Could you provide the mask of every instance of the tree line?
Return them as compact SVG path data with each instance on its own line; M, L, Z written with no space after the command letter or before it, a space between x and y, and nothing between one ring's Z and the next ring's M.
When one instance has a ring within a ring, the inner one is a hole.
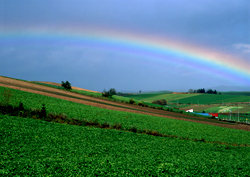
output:
M203 88L202 88L195 90L191 89L190 88L188 92L191 93L201 93L214 94L218 94L217 90L214 90L210 89L206 90Z

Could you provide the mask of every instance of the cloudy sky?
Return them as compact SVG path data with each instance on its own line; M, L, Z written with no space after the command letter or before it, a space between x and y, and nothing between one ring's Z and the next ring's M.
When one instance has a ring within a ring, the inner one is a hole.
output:
M29 80L61 82L63 80L68 80L75 86L101 91L113 87L120 91L157 90L169 90L184 91L190 88L196 89L201 87L210 88L235 86L244 90L250 90L250 0L244 0L125 0L36 0L0 0L0 75Z

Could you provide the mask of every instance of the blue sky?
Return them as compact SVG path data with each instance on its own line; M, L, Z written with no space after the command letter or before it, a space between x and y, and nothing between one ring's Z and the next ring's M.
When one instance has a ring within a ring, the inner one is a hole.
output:
M245 62L250 70L250 0L244 0L172 0L102 0L42 0L0 0L0 31L3 37L9 30L22 31L41 28L48 31L53 30L58 32L67 28L87 28L110 29L114 31L125 31L135 34L141 34L173 39L188 44L216 50L229 55L236 56ZM113 87L121 91L154 90L175 90L179 91L203 87L207 88L219 86L235 86L250 90L250 83L243 82L217 75L212 71L195 68L180 63L170 62L163 63L148 56L140 56L129 53L82 45L77 45L68 40L50 41L44 44L38 39L30 41L25 39L23 44L12 39L11 41L0 42L0 75L32 80L52 81L59 82L63 80L69 80L74 85L89 89L101 91Z

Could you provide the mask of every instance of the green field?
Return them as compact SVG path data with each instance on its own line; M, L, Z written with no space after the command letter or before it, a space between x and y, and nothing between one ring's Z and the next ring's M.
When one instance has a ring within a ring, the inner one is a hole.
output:
M231 92L227 94L180 94L170 94L172 93L166 94L160 94L162 93L156 94L141 94L127 95L127 97L128 97L144 101L151 102L155 100L162 99L166 99L169 103L173 103L192 104L214 104L219 103L219 104L223 103L242 102L250 102L250 96L243 95L238 92L235 92L239 94L230 94Z
M221 103L219 104L227 103L244 102L249 102L250 100L250 96L234 95L223 95L205 94L200 94L200 95L192 97L184 98L179 99L178 102L181 103L202 104L212 104Z
M23 102L24 106L28 108L40 109L45 102L48 112L58 114L62 113L72 118L90 120L96 120L101 123L107 122L112 125L117 123L121 123L125 128L136 127L139 129L144 129L155 130L161 133L171 135L175 135L179 136L199 139L203 139L211 141L223 141L231 143L250 144L250 140L248 136L248 132L236 130L226 129L220 127L216 127L207 125L184 121L151 116L145 115L119 111L104 109L96 107L85 105L80 104L68 101L27 92L0 87L0 93L4 93L4 90L11 90L12 96L11 100L11 104L18 105L20 101ZM230 136L226 137L216 136L219 134L224 134L229 132ZM0 102L2 99L2 94L0 94Z
M127 95L127 97L143 101L150 102L155 101L153 100L165 99L169 102L175 101L178 100L185 98L194 97L200 95L198 94L179 94L163 93L156 93L152 94L135 94Z
M0 171L0 175L22 175L30 175L34 176L47 175L59 176L82 175L94 176L98 175L105 176L162 176L171 175L190 176L194 175L201 176L213 176L217 175L222 176L243 176L248 174L250 163L249 148L243 147L227 147L222 145L218 145L157 137L113 130L108 130L59 124L40 121L31 119L1 116L0 123L1 146Z
M0 86L0 103L4 100L3 92L7 90L11 90L10 104L17 105L22 101L26 108L40 109L42 104L45 103L48 112L58 114L63 113L69 117L81 120L95 120L102 123L106 122L112 125L119 123L125 128L135 127L139 130L154 130L167 135L175 135L183 139L174 138L160 137L128 132L120 130L104 129L47 122L28 118L13 117L4 115L0 115L0 135L1 139L0 170L0 175L6 175L10 176L17 175L23 176L27 175L38 176L44 175L63 176L78 175L83 176L87 175L92 176L100 175L105 176L164 176L168 175L189 176L243 176L248 175L250 168L250 132L213 126L209 125L151 116L104 109L80 104L54 98L6 88ZM240 144L248 144L248 147L239 147ZM201 139L205 141L192 141L191 139ZM220 145L224 143L229 145Z

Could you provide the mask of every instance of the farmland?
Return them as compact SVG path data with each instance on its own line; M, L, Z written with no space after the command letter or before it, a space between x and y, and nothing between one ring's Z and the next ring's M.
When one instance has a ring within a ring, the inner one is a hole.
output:
M235 113L239 111L241 113L250 113L250 99L249 92L223 92L225 93L215 95L213 94L178 94L166 93L168 94L155 93L154 95L150 94L136 94L126 95L130 98L133 98L147 102L151 102L155 100L163 99L167 100L169 106L177 107L183 110L188 109L194 109L194 111L201 112L203 111L208 112L224 112L228 110L229 113L230 111Z
M165 99L171 103L193 104L210 104L223 103L242 102L250 102L250 96L246 95L242 95L241 93L236 94L237 92L233 94L229 94L232 92L228 92L228 94L196 94L198 93L192 94L174 94L170 93L164 94L134 94L128 95L128 97L133 98L144 101L151 102L158 99Z
M46 122L30 119L1 116L0 123L0 133L3 138L1 147L0 173L3 175L51 175L55 176L84 175L94 176L97 175L112 176L116 175L121 176L158 176L175 175L186 176L197 175L199 176L206 175L233 176L231 175L243 176L248 174L249 168L249 148L209 144L198 142L193 142L168 138L156 137L112 130L73 126Z
M178 120L180 115L184 117L189 115L166 112L171 117L176 116L176 119L158 116L149 115L137 112L122 111L112 109L108 109L57 98L4 87L0 87L0 103L6 102L5 93L10 93L10 98L7 103L17 106L21 101L26 109L41 109L43 103L45 104L47 113L60 114L79 120L83 120L109 124L113 126L117 124L121 125L121 129L117 130L109 128L100 128L85 126L81 126L50 122L29 118L0 115L0 134L1 138L0 171L0 175L46 175L60 176L63 175L86 175L93 176L97 175L108 176L161 176L172 175L187 176L196 175L243 176L248 174L250 164L249 153L250 140L249 131L226 128L222 126L236 126L233 123L217 122L218 126L208 125L209 121L203 123L199 123L188 121ZM165 137L154 136L141 133L141 130L145 130L155 132L166 135ZM134 105L133 109L140 109ZM127 131L133 128L133 132Z

